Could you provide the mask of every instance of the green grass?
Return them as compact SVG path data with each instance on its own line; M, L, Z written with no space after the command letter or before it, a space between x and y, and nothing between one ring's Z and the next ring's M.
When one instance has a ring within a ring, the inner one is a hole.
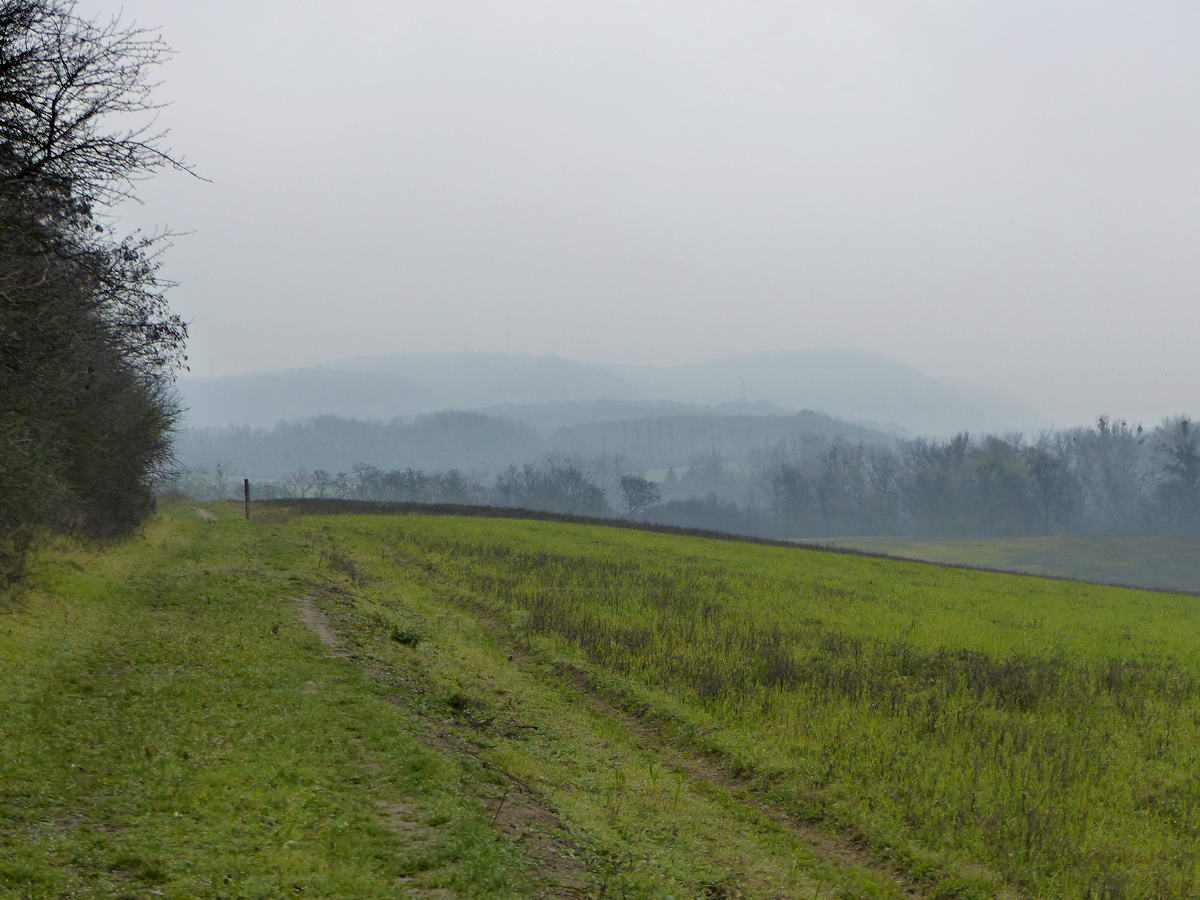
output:
M892 556L1098 582L1196 593L1200 593L1200 538L1153 536L1126 537L1116 536L1091 537L1039 537L933 540L864 537L830 539L821 543Z
M931 897L1193 897L1200 892L1200 602L1197 598L833 553L560 522L414 514L294 516L279 507L246 524L235 505L208 505L222 518L204 522L178 503L136 539L96 551L62 546L40 553L32 590L0 610L0 897L536 896L548 889L607 897L900 897L912 886ZM346 651L333 659L296 617L296 596L317 598ZM405 812L400 829L381 806Z
M475 897L523 894L523 863L517 850L498 837L482 808L460 798L463 774L456 765L414 740L412 719L382 699L354 663L326 658L313 636L297 622L292 597L300 587L303 559L290 543L242 523L158 520L139 538L101 552L64 549L42 555L35 590L0 607L0 873L0 897L147 897L277 897L281 896L392 897L408 889L444 887ZM403 804L426 839L403 842L387 825L379 803Z
M568 823L594 869L592 896L645 897L900 897L897 881L877 860L857 861L852 853L817 852L803 835L779 823L720 781L718 769L683 761L667 743L594 697L552 658L540 654L517 634L509 633L467 594L446 582L432 558L402 555L405 549L388 540L367 539L350 520L301 518L290 525L314 550L327 576L344 587L326 598L361 659L395 674L388 687L431 716L447 716L453 728L466 734L487 766L533 785L549 806ZM509 522L485 519L503 535Z
M446 604L494 615L545 659L575 669L661 727L672 741L705 750L751 781L758 792L804 817L854 835L944 895L988 895L1006 887L1042 897L1186 897L1200 894L1200 788L1193 777L1200 761L1200 609L1195 598L870 558L559 523L407 515L294 520L311 535L427 586Z

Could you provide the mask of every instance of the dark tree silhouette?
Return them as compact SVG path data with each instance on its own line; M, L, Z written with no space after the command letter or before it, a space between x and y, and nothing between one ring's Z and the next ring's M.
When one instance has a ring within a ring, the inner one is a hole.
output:
M81 528L96 534L115 534L136 524L152 506L151 479L169 461L169 433L177 413L170 393L173 374L184 361L185 323L170 311L164 294L170 285L158 275L158 252L164 236L112 236L102 215L106 205L132 197L136 181L164 167L188 170L165 149L163 133L154 129L151 72L169 51L160 39L115 20L97 22L78 16L72 3L55 0L0 0L0 581L16 578L27 546L39 528Z
M660 501L660 493L657 483L639 476L627 475L620 478L621 490L629 517L635 517L641 515L646 509Z

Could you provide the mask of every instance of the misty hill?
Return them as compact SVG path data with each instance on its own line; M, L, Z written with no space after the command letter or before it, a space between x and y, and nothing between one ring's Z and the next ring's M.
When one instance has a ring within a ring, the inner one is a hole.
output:
M528 423L544 433L550 433L558 429L599 423L618 422L667 416L759 416L792 414L792 410L766 403L734 402L715 404L694 404L669 401L629 400L596 400L592 401L528 404L511 404L482 408L476 411Z
M209 378L187 377L179 379L178 388L181 401L186 409L184 425L198 428L231 425L263 426L282 421L306 419L323 414L336 413L349 417L369 419L395 416L398 409L423 409L436 403L432 391L424 385L393 374L347 371L322 367Z
M188 410L186 424L195 427L243 424L258 426L328 414L337 414L359 418L386 419L448 409L470 409L515 404L547 404L638 399L636 388L602 366L549 356L459 353L442 353L365 357L292 370L223 377L181 379L179 391Z
M998 392L953 386L928 377L911 366L865 351L837 349L758 353L680 366L613 366L609 368L646 395L678 402L712 402L716 399L747 398L793 409L816 409L846 419L919 434L944 434L962 430L983 431L1026 430L1050 424L1031 408Z
M529 422L545 432L561 426L678 413L709 413L716 404L749 403L751 413L817 410L845 419L916 433L942 434L960 430L1030 429L1046 425L1044 418L1017 401L978 389L965 390L937 381L904 364L870 353L848 350L807 350L758 354L679 366L628 366L591 363L550 356L465 353L408 354L360 358L293 370L214 378L181 378L180 395L188 411L185 424L196 427L236 424L259 426L329 414L385 420L445 409L484 409Z
M426 386L438 401L438 408L472 409L514 403L533 404L645 399L638 390L605 366L558 357L514 354L453 352L365 357L332 363L322 367L333 370L398 376Z
M857 443L885 443L887 435L818 413L807 411L787 416L735 416L701 415L668 416L570 426L542 436L529 424L474 412L442 412L386 422L323 416L295 423L281 422L269 429L241 426L181 430L176 441L176 455L184 468L212 470L219 465L228 472L260 479L277 479L297 470L349 471L359 462L387 469L406 468L441 470L456 468L475 473L494 472L553 454L584 458L621 455L625 472L686 465L695 457L715 452L728 460L744 459L753 451L814 438L841 439Z

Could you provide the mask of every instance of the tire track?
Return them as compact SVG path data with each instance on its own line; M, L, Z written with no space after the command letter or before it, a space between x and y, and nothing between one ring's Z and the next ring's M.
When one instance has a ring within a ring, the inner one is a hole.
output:
M522 846L537 868L535 879L539 887L536 896L547 898L575 898L592 895L591 888L596 882L585 861L589 855L572 837L568 828L549 808L541 792L525 781L483 760L464 737L434 725L416 703L403 696L389 694L385 699L404 709L422 723L423 730L415 735L426 746L445 755L498 774L507 782L504 788L489 792L477 789L473 795L484 807L492 810L491 825ZM397 682L377 659L365 665L347 646L330 616L316 601L322 590L315 588L295 599L298 617L318 638L333 658L351 659L372 679L393 684ZM405 809L381 799L376 802L387 815L387 820L394 833L407 841L428 839L428 835L415 835L411 816L404 815Z

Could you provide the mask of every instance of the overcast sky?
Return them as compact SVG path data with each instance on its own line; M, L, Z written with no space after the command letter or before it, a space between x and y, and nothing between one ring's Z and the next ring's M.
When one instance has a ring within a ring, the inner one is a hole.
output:
M195 373L231 374L390 351L499 350L623 362L683 362L766 349L856 347L887 354L932 374L1007 390L1060 422L1084 421L1101 411L1152 421L1170 412L1200 413L1200 7L1194 0L1104 3L1087 0L830 0L474 0L308 2L304 0L122 0L126 18L160 29L178 54L161 72L172 142L212 183L167 174L141 187L145 207L124 212L124 223L192 230L168 254L165 274L181 282L172 301L192 324ZM116 9L90 0L81 9Z

